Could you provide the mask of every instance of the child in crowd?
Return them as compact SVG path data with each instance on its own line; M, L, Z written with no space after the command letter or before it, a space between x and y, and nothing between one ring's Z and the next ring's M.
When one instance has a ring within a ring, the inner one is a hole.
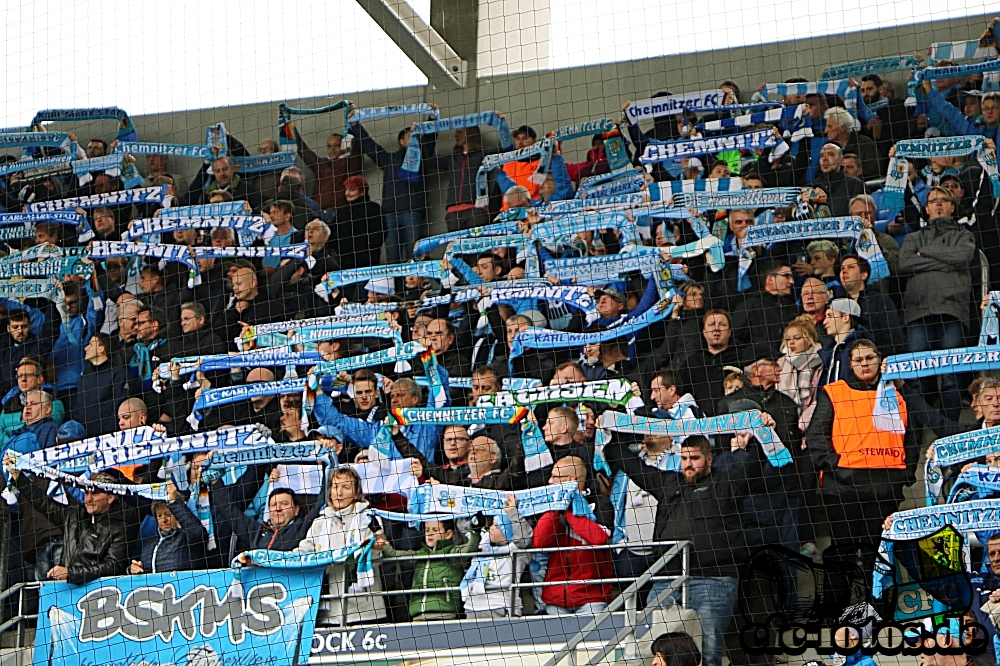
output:
M428 520L423 525L425 544L418 550L397 550L380 535L377 545L384 544L383 557L387 559L414 556L421 558L415 563L412 594L409 604L409 613L413 621L447 620L456 619L461 609L462 596L459 591L432 592L441 588L458 588L464 576L465 568L461 559L456 558L438 559L431 556L459 553L472 553L478 550L481 539L480 530L485 526L481 514L471 520L471 530L468 543L457 546L453 540L455 527L454 520Z
M530 558L526 556L513 558L519 549L531 547L532 535L531 527L518 514L514 496L511 492L507 497L505 512L494 517L488 531L488 542L481 543L479 549L481 554L473 561L462 582L462 596L467 618L499 618L522 615L522 602L519 594L513 594L514 608L511 612L510 603L512 598L511 585L520 580Z

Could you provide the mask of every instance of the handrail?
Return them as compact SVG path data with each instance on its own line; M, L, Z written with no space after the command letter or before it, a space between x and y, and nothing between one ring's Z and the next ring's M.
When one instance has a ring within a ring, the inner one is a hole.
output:
M985 299L988 298L990 291L990 274L989 261L983 250L977 250L980 269L981 293L981 299Z
M625 603L626 598L633 596L661 569L680 552L687 552L693 542L683 541L678 542L651 565L643 575L638 578L615 598L602 613L595 615L593 619L545 662L542 666L554 666L576 648L591 633L604 622ZM618 644L634 631L634 625L624 627L616 636L615 640L607 642L588 663L588 666L598 663L619 645ZM677 586L686 584L688 577L687 569L682 569L682 574L658 595L651 606L660 601L668 591L672 592Z

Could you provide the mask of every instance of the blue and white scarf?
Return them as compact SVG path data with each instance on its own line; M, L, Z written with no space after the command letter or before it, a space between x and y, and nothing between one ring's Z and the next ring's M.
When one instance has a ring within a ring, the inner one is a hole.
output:
M892 57L883 57L828 66L823 71L819 77L820 81L855 78L860 79L865 75L894 71L914 69L922 65L921 61L913 56L896 56Z
M979 346L997 345L1000 344L1000 291L990 291L987 303L983 313L979 342Z
M752 410L699 419L662 419L643 417L621 412L605 411L599 419L598 427L620 432L647 435L676 437L680 436L730 434L751 432L759 442L770 464L775 467L781 467L792 462L792 457L772 428L764 425L761 411Z
M225 215L212 217L193 217L177 218L171 217L137 218L130 223L129 227L122 235L122 240L126 241L154 234L171 233L178 230L227 228L234 230L245 245L245 237L259 237L266 243L277 234L277 229L260 216L246 215Z
M282 444L269 443L260 446L235 448L216 452L203 464L203 469L211 468L215 469L274 463L286 464L293 463L318 463L330 466L337 455L317 441L299 441Z
M59 148L68 153L73 153L72 147L73 143L64 132L19 132L0 134L0 149L6 149L20 147L24 148L43 147Z
M305 262L309 268L315 267L315 260L309 252L310 243L303 243L293 245L277 247L190 247L191 253L197 258L226 258L237 257L250 259L269 258L287 258Z
M695 128L705 131L719 131L731 128L744 128L763 123L791 122L802 118L804 114L804 103L796 106L782 107L754 113L697 124Z
M476 180L476 196L475 207L485 209L488 205L488 183L487 176L493 170L501 167L505 164L525 160L532 160L537 158L539 162L535 172L531 177L532 182L539 184L543 182L549 170L552 153L555 143L552 139L546 138L528 147L496 154L486 155L477 173Z
M287 151L283 151L274 153L251 156L234 156L229 158L235 171L241 174L248 174L278 171L295 166L296 160L296 153Z
M633 102L625 112L629 122L633 124L663 116L679 114L691 107L696 107L702 110L717 110L733 104L737 101L734 95L720 89L715 89L655 98Z
M419 103L403 105L383 107L355 108L348 120L352 124L405 115L433 115L440 120L440 112L437 108L432 108L429 103Z
M295 135L294 124L291 118L294 115L317 115L339 110L343 110L343 124L340 132L342 136L347 136L350 110L350 101L342 100L331 105L319 108L311 109L294 108L285 103L279 104L279 119L278 142L282 151L295 151L297 147Z
M905 158L958 157L975 152L979 162L990 181L994 197L1000 197L1000 177L997 166L996 151L987 148L984 136L961 136L906 140L897 142L895 156L891 159L881 199L881 210L902 210L904 206L904 195L907 184L909 164Z
M205 144L214 155L214 159L216 159L228 156L228 135L224 123L219 123L206 127ZM213 147L216 150L212 151Z
M35 227L35 223L25 223L24 225L18 226L0 226L0 241L4 241L19 240L29 238L34 238Z
M501 389L505 391L516 391L541 386L541 380L534 378L516 378L506 377L501 380ZM449 377L449 385L454 388L458 388L467 390L471 390L472 382L472 377ZM416 377L417 385L425 386L427 380L423 377Z
M78 208L91 209L103 207L109 207L138 204L162 204L167 196L168 185L162 185L151 187L120 191L103 194L67 198L45 202L34 202L26 206L27 212L45 212L71 210Z
M95 120L118 120L117 141L137 141L137 136L135 128L128 114L123 110L117 107L105 107L103 108L54 109L38 110L32 121L31 126L38 126L44 122L90 121Z
M70 164L75 156L65 154L56 156L34 159L22 159L0 165L0 176L8 175L12 173L31 171L38 169L53 169L55 173L65 171L71 169Z
M868 261L871 267L869 280L872 284L889 276L888 264L874 235L873 231L864 227L860 218L854 217L837 217L754 225L748 228L743 248L793 241L832 238L854 238L856 250L860 256ZM748 252L744 254L750 261L741 261L738 269L740 292L749 287L749 281L746 277L753 258Z
M545 442L544 435L538 425L530 420L526 420L521 423L521 442L525 472L531 473L553 465L553 459L551 451ZM481 400L486 397L482 395Z
M539 349L561 349L569 347L582 347L589 344L595 344L623 337L628 337L669 316L675 306L671 294L638 317L628 317L617 320L608 330L589 333L571 333L531 327L516 335L510 350L510 364L528 348Z
M194 217L213 217L235 215L246 215L250 214L249 207L245 201L228 202L168 208L161 210L158 219L176 219Z
M505 221L497 223L423 238L416 242L414 254L419 255L426 254L439 247L463 238L472 238L482 236L503 236L521 233L516 222Z
M934 461L938 466L943 467L964 463L984 456L988 454L1000 452L1000 427L979 429L939 439L934 444Z
M318 380L319 376L354 370L363 367L370 367L410 360L427 349L417 342L407 342L400 346L369 353L363 355L318 363L309 376L311 391L318 387Z
M257 332L252 338L242 337L244 344L251 338L256 347L265 348L283 346L301 345L306 350L313 350L318 342L354 338L374 338L395 340L398 344L402 344L399 332L391 327L387 321L348 322L333 322L320 326L305 327L297 328L292 336L278 333L264 334Z
M428 407L444 408L451 404L449 392L450 384L443 379L441 372L442 367L438 364L436 352L432 348L419 355L425 371L424 378L429 389L427 403Z
M443 257L471 284L477 285L482 283L482 279L470 268L464 270L457 262L457 257L462 255L479 254L501 248L518 248L518 259L523 259L525 263L524 269L527 278L540 278L538 256L531 236L518 234L507 236L483 236L472 238L464 238L453 241Z
M955 61L974 59L995 59L998 55L996 46L991 44L985 44L979 39L953 42L936 42L931 44L929 51L928 63L932 66L937 62L942 60Z
M420 165L422 161L420 139L421 135L437 133L486 125L494 127L497 131L501 150L506 151L512 150L514 145L513 138L506 120L498 116L495 110L461 116L418 123L411 133L403 163L397 175L404 180L415 182L419 180Z
M607 118L569 125L560 127L546 135L558 142L562 142L585 137L592 137L597 134L601 134L612 131L617 129L617 125L614 120Z
M88 477L71 474L54 468L34 465L30 457L21 455L11 450L11 456L14 460L16 468L24 472L59 483L68 485L84 491L103 492L119 496L134 495L152 500L166 501L168 496L166 483L143 484L125 484L103 483L91 481Z
M574 280L576 284L590 286L602 286L620 281L624 275L633 272L639 272L645 277L654 277L659 282L668 283L670 276L663 273L668 269L659 252L631 251L611 255L553 260L545 263L546 275L562 280Z
M549 202L546 206L540 208L539 212L545 217L551 217L568 214L579 213L589 210L599 211L618 210L626 210L639 206L646 205L655 200L653 193L658 197L660 183L651 183L648 190L639 192L622 194L604 197L589 197L586 201L579 199L573 199ZM654 190L654 185L658 187Z
M197 430L205 412L210 408L246 401L256 397L275 396L285 394L301 393L306 386L307 378L296 378L278 381L254 383L221 388L211 388L203 391L196 401L191 414L187 417L187 421L193 429Z
M955 78L972 75L1000 71L1000 58L980 63L939 67L930 67L914 71L909 86L914 87L925 81Z
M766 84L760 93L754 93L753 99L768 100L771 95L783 96L792 95L833 95L844 99L846 109L856 120L857 116L857 105L858 89L850 84L849 78L814 82Z
M47 259L43 261L8 264L0 264L0 279L56 276L77 275L90 276L93 272L93 266L83 262L77 257L70 256L57 259Z
M797 202L802 194L802 189L793 187L745 189L725 192L719 191L709 191L677 194L672 202L675 207L692 208L698 211L717 210L753 210L759 208L777 208L790 206Z
M610 174L604 174L594 179L602 179L600 183L596 180L586 184L581 183L577 193L577 198L585 201L593 199L639 192L646 182L643 174L641 174L630 167L613 178L605 178Z
M324 283L330 290L352 284L378 279L385 279L412 276L424 277L442 280L451 273L439 261L423 261L400 264L349 269L338 271L331 271Z
M1000 468L977 464L973 464L969 469L962 471L956 479L948 498L948 504L958 501L966 501L980 497L984 498L1000 491Z
M79 252L67 252L62 248L50 243L41 244L33 246L25 250L13 252L5 257L0 257L0 265L9 264L14 264L32 261L48 259L57 259L66 256L78 256L83 252L83 248L71 248L75 250L79 249Z
M208 372L220 370L230 370L236 368L253 368L279 366L313 365L323 361L323 357L317 352L312 351L298 352L289 352L284 350L264 349L244 353L186 357L173 357L170 362L160 363L155 374L161 379L170 379L170 364L179 364L181 374L192 374L196 372Z
M143 178L136 167L133 161L128 160L125 155L114 153L95 158L74 160L71 164L71 170L77 177L81 186L93 181L91 172L102 172L120 178L125 188L130 189L137 187L142 184Z
M883 374L877 392L877 396L873 413L873 421L877 429L902 434L907 430L902 422L897 396L892 381L898 379L912 379L965 372L973 373L1000 370L1000 346L982 347L957 348L924 352L917 352L891 356L886 359L886 370Z
M881 540L914 540L929 536L950 525L960 532L1000 532L1000 499L987 499L899 511L893 514L889 529L882 530Z
M61 300L60 296L61 284L55 279L50 277L42 279L31 279L7 280L0 282L0 299L46 298L51 301Z
M672 195L676 195L700 192L734 192L743 190L741 178L712 178L708 179L698 178L662 182L658 183L650 183L649 188L650 200L655 201L668 198Z
M249 328L250 334L250 339L258 335L277 333L287 333L294 330L344 323L359 323L371 321L386 321L386 316L348 316L329 315L329 316L273 322L260 324L255 324Z
M371 539L362 542L350 544L336 550L315 552L308 552L280 551L268 549L259 549L242 552L235 557L231 564L231 568L236 569L252 566L279 569L296 569L326 567L335 564L342 564L365 550L369 553L368 557L370 561ZM359 565L366 559L362 554L359 558Z
M127 142L119 142L116 146L114 152L135 155L162 155L172 157L180 157L206 160L212 158L210 148L205 145L195 145L154 142L145 142L129 141Z
M546 281L516 281L511 283L490 287L488 298L493 303L513 303L524 300L532 299L548 302L564 303L582 311L589 322L598 318L595 301L585 287L569 285L553 285Z
M420 484L411 494L408 505L409 514L388 514L378 511L374 513L391 520L441 520L440 515L436 518L421 518L426 514L449 514L455 517L468 516L481 512L489 516L505 513L508 491L483 489L442 484ZM550 511L563 511L570 508L574 497L580 493L577 482L563 483L513 492L519 516L534 516ZM407 516L402 519L395 516Z
M774 130L768 128L743 133L695 139L686 139L663 142L651 140L640 159L643 164L649 164L687 157L698 156L730 150L750 150L772 148L780 144L782 140L774 134Z
M75 227L76 231L81 242L88 242L93 234L92 230L86 217L75 212L67 211L57 211L59 212L0 213L0 227L12 225L23 225L26 229L29 225L33 229L35 224L40 223L57 224Z
M502 391L493 394L481 395L476 406L533 406L541 404L563 404L569 402L592 402L637 408L642 405L641 398L633 394L631 383L628 379L614 378L587 382L542 386L514 391Z
M616 229L619 233L622 246L636 245L641 243L635 223L627 218L626 214L619 212L600 212L575 214L549 220L532 228L531 237L540 242L547 243L568 236L574 236L583 232L605 229Z
M151 244L132 242L106 241L94 241L89 247L87 257L91 259L103 260L108 258L141 256L155 258L169 262L180 263L188 266L190 274L188 284L190 288L196 285L196 277L200 275L199 267L190 247L186 245L166 244Z
M463 425L506 425L518 423L527 416L527 409L517 406L480 406L472 407L425 408L394 408L389 411L390 417L386 421L395 421L386 425L433 425L440 426Z

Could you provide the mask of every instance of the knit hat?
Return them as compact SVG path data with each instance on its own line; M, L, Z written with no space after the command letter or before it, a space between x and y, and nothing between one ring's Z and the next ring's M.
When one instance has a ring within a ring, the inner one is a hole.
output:
M497 526L508 542L513 539L514 533L512 522L506 514L501 513L493 517L493 524Z
M369 188L369 185L366 179L362 176L358 175L348 177L344 180L343 187L345 189L360 189L367 192Z
M85 438L86 434L84 426L76 420L70 420L63 423L57 431L56 438L57 442L61 443L77 441Z

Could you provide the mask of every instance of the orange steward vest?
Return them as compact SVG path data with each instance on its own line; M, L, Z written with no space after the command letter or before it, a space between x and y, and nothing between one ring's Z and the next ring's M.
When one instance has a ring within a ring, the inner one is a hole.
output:
M878 430L874 427L872 415L875 407L876 391L857 390L850 388L844 379L823 387L834 406L834 416L832 434L832 446L840 458L838 467L848 469L906 469L904 441L904 435ZM908 424L907 407L901 396L898 397L902 424Z
M534 175L539 164L539 160L533 160L529 162L516 161L503 165L502 168L510 179L515 182L515 184L523 186L528 190L532 200L538 199L540 186L530 180L530 176ZM501 210L506 210L508 207L505 200Z

